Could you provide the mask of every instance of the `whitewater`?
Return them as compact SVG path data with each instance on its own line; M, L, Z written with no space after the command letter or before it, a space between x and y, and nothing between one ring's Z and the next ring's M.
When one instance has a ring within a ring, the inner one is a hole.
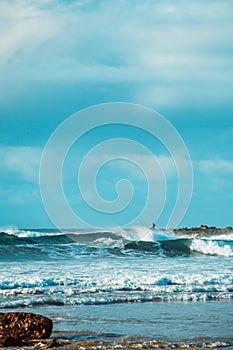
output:
M180 335L205 336L232 336L233 312L233 235L229 233L204 237L194 235L177 235L174 231L157 230L153 231L143 226L130 229L121 228L100 230L65 230L61 232L55 229L1 229L0 238L0 307L2 311L32 311L41 313L53 318L56 330L84 330L131 335L161 335L173 337Z

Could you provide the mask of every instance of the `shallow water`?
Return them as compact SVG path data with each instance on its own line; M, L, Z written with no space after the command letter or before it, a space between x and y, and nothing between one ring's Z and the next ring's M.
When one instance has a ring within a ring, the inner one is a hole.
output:
M144 336L154 338L177 340L184 338L189 339L196 337L225 338L233 338L233 301L222 301L220 302L173 302L167 303L161 302L121 304L97 305L87 305L59 307L47 306L46 308L40 307L33 308L33 311L40 313L52 318L54 323L54 331L59 332L84 332L91 335L91 332L102 333L106 335L123 336ZM26 308L25 311L32 311L31 308Z

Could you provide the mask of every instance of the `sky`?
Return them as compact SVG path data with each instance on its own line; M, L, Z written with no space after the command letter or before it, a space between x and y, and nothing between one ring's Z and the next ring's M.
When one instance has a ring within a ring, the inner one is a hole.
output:
M187 147L193 167L193 189L190 203L178 226L197 226L201 224L212 226L233 226L233 31L233 0L227 0L131 0L66 0L0 0L0 226L26 228L53 227L54 221L46 210L42 199L40 182L41 156L49 139L59 125L64 125L70 116L86 108L105 103L120 102L140 105L157 112L177 131ZM154 220L159 227L166 227L176 200L180 184L173 158L164 145L149 133L123 123L120 125L108 124L89 131L73 144L65 161L62 178L65 198L76 214L81 218L80 227L90 225L101 227L124 225L150 225ZM156 190L155 198L140 216L148 196L148 184ZM99 196L107 202L106 206L120 212L116 213L98 211ZM89 166L82 172L82 179L77 176L79 168L85 156L89 156ZM159 217L159 208L163 198L162 187L164 173L166 192L164 207ZM123 210L113 206L121 193ZM121 179L127 179L131 184L122 182L118 193L118 186ZM96 166L99 170L94 178L90 176ZM148 125L153 129L155 120L151 117ZM99 118L97 114L92 117L93 126ZM191 182L191 177L186 176L184 186ZM85 198L89 199L93 209L85 202ZM159 165L158 169L153 165L154 158ZM53 168L48 175L52 182ZM54 207L58 205L54 196ZM118 145L112 141L118 138ZM89 122L86 118L82 125Z

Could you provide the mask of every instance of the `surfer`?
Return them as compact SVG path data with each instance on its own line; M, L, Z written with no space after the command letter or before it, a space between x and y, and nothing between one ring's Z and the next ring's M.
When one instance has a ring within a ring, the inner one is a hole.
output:
M152 225L151 229L155 229L155 223L152 223Z

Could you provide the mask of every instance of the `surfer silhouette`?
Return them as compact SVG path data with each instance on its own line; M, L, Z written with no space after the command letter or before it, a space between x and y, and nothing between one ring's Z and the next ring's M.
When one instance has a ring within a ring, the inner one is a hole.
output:
M152 223L152 229L155 229L155 223Z

